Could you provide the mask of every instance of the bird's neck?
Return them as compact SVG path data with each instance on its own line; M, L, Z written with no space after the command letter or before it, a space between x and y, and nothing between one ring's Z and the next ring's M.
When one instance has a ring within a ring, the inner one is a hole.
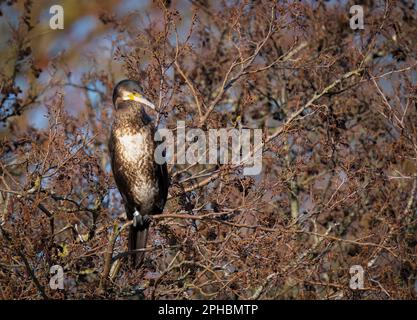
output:
M130 105L126 107L119 108L116 112L115 121L115 125L120 124L126 125L127 124L132 127L142 127L150 123L152 120L145 110L143 106L135 104L136 105ZM128 103L131 104L133 103Z

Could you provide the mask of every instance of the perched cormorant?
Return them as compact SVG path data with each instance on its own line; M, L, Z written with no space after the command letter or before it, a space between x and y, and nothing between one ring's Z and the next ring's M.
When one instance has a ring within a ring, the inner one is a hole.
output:
M160 165L155 162L154 151L157 145L154 139L155 127L153 122L146 112L145 108L155 109L154 105L144 97L143 91L138 83L132 80L123 80L116 85L113 92L113 103L116 110L109 141L109 149L113 174L117 186L122 196L124 202L127 218L133 221L129 231L129 250L141 249L146 247L148 229L151 215L162 213L167 199L169 180L166 163ZM144 252L139 252L132 255L135 268L140 265L144 256Z

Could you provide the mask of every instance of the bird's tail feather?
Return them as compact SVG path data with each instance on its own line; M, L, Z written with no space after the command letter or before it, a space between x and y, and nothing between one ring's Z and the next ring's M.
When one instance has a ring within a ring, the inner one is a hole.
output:
M130 226L129 233L129 251L133 250L146 248L147 239L148 235L148 228L140 230L139 229L134 227L135 226ZM139 252L131 255L132 259L133 266L136 267L140 266L143 261L145 253L144 250L143 252Z

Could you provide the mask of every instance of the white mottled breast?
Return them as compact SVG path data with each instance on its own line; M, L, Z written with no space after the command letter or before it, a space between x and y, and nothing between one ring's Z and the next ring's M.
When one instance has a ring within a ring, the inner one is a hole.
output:
M154 143L152 133L148 130L143 130L139 132L126 127L120 127L115 130L113 135L114 151L114 160L117 164L118 178L122 180L126 187L125 201L132 202L139 206L141 214L152 214L152 209L159 194L159 187L158 182L155 178L155 166L153 154L154 152Z
M144 138L142 134L137 133L135 134L130 134L132 135L127 134L118 137L119 142L121 150L120 150L126 160L130 162L134 162L138 160L141 156L143 154L143 150L145 150L146 149L144 143Z

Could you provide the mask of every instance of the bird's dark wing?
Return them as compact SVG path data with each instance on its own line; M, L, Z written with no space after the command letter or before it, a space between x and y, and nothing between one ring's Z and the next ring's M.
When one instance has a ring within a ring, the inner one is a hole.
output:
M163 210L167 199L168 194L169 182L169 177L166 163L165 163L161 165L157 165L156 176L158 180L160 196L160 202L159 200L157 206L156 210L161 214Z
M111 135L109 141L108 147L109 151L112 170L114 179L118 189L123 199L125 206L127 218L132 220L134 211L134 204L129 202L128 195L129 191L129 187L126 180L123 177L120 170L123 170L122 166L118 163L116 163L115 144L113 135Z

